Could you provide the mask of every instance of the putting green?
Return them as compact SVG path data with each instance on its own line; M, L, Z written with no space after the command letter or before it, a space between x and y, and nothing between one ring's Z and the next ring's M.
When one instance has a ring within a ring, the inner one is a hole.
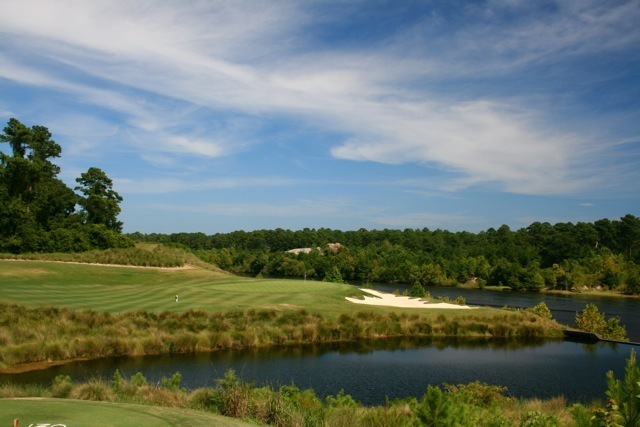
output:
M84 401L60 399L0 399L0 426L11 426L14 419L18 419L21 427L44 425L51 427L77 427L81 426L98 427L126 427L203 426L218 426L243 427L254 425L238 420L198 411L150 406L127 404Z

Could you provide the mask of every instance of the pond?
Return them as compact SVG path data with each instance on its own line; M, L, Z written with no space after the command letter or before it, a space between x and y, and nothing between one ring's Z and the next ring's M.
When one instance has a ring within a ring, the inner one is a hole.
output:
M536 397L545 398L563 395L571 402L588 402L594 399L604 399L606 387L606 372L612 369L619 379L633 347L637 352L640 348L629 345L597 344L585 344L567 341L535 342L526 343L496 340L443 340L389 339L381 340L308 346L293 346L208 353L116 358L74 363L26 373L0 375L0 382L35 383L49 384L56 375L69 375L77 381L98 376L109 379L118 368L126 378L140 371L153 383L180 371L183 385L191 389L203 386L214 386L228 369L234 369L239 377L258 386L266 385L277 386L294 384L302 389L311 388L320 396L335 395L342 389L355 399L367 405L384 404L386 398L422 397L428 385L469 383L478 380L489 384L507 386L509 395L516 397Z

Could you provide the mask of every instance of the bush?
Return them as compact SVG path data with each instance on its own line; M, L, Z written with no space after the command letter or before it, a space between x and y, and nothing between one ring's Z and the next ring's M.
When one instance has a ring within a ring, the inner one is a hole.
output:
M529 411L523 418L520 423L520 427L560 427L560 423L556 417L552 415L543 414L538 411Z
M177 372L170 378L163 377L161 380L161 387L166 388L173 391L177 391L180 390L180 383L182 378L181 373Z
M476 426L475 418L473 413L469 411L469 405L461 401L463 399L456 399L454 395L444 393L439 387L428 386L427 390L420 403L415 410L416 415L423 425L430 426L440 426L444 427L448 426L471 427Z
M224 402L223 397L219 390L215 390L210 388L199 388L190 393L188 400L188 406L193 409L202 410L206 410L212 412L221 413L224 406Z
M596 305L592 304L587 304L583 312L576 314L576 328L580 329L584 331L599 334L603 339L620 340L627 340L626 329L624 326L619 324L619 318L611 318L607 321L604 313L600 313Z
M68 398L73 388L73 385L71 379L68 375L57 375L52 382L51 391L51 396L57 398Z
M542 318L547 319L552 319L552 314L550 310L544 302L541 302L535 306L526 310L530 312L537 315Z
M339 407L357 408L362 406L352 398L351 395L346 394L342 388L339 393L335 397L332 395L327 396L326 400L326 404L330 407L338 408Z
M243 383L238 379L234 370L230 368L225 374L224 378L218 381L218 387L222 390L223 406L220 411L223 415L238 418L243 418L247 416L249 412L249 398L251 386L248 384Z
M424 298L426 293L426 292L424 288L419 281L415 281L411 289L410 294L411 297Z
M97 401L115 401L115 395L113 391L106 382L98 379L91 379L86 383L78 385L71 390L69 397L75 399Z
M134 386L139 387L147 386L147 381L145 377L141 372L137 372L131 379L131 382Z

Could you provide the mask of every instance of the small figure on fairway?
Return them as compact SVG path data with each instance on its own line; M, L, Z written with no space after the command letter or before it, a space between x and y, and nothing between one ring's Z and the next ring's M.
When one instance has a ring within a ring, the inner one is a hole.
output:
M175 302L177 303L179 300L179 298L177 294L175 296Z

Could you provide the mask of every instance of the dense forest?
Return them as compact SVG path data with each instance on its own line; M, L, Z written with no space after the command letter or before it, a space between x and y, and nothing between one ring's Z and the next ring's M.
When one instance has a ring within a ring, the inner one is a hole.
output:
M535 223L515 231L505 225L477 233L422 229L344 231L325 229L239 231L209 235L202 233L150 234L132 233L131 239L181 245L193 250L199 257L232 272L257 276L305 277L334 281L385 282L442 286L465 284L477 286L507 286L515 290L540 291L544 289L573 290L604 289L633 294L640 294L640 218L629 214L617 220L602 219L591 223ZM311 248L308 252L287 252L297 248ZM340 243L340 247L328 246L332 243Z
M111 179L99 168L91 167L76 180L77 185L73 190L58 178L61 168L52 162L61 156L62 147L54 141L48 129L40 125L28 127L12 117L0 136L0 252L18 253L31 252L77 252L89 250L132 246L133 242L121 233L123 224L117 220L120 209L121 196L113 190ZM9 149L5 150L5 143L9 145Z

